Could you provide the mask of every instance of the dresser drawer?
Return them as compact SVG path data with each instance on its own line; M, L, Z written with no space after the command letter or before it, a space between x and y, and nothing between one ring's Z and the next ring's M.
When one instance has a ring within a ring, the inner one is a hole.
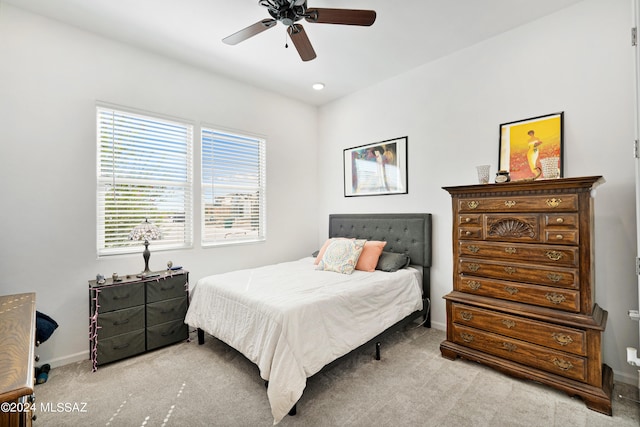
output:
M164 323L147 328L147 349L150 350L180 341L188 339L188 326L182 320L173 321Z
M97 364L102 364L128 357L145 351L145 329L135 331L115 336L98 341L97 348Z
M454 341L461 345L479 350L499 357L517 362L565 377L580 381L586 381L586 359L566 353L497 334L463 326L455 323L452 325Z
M474 277L458 275L453 289L462 292L513 301L517 302L562 310L576 313L580 311L580 291L503 281Z
M554 211L559 212L578 211L578 196L574 194L560 195L562 194L554 195L550 194L541 196L515 196L493 197L464 198L458 199L458 212L463 213L486 212L545 212Z
M175 320L184 320L188 307L188 299L186 295L185 296L166 300L148 304L146 316L147 322L147 327L153 326L162 323Z
M98 311L102 313L145 304L145 296L144 283L134 283L130 284L126 284L110 286L95 289L98 293L98 302L99 306Z
M186 290L187 276L183 274L171 276L157 280L147 282L147 303L150 303L186 295L187 291Z
M453 321L463 325L496 333L562 351L579 355L586 356L587 352L586 345L586 335L584 331L510 315L460 304L452 303Z
M97 320L98 330L97 328L98 339L101 340L116 335L122 334L136 330L145 328L145 307L142 305L134 307L104 313L98 315Z
M458 273L480 277L500 279L516 282L535 284L556 287L578 289L579 285L578 274L577 269L545 266L540 265L511 263L499 261L491 261L483 259L464 258L460 258L458 265Z
M563 247L551 247L543 245L510 243L458 241L458 255L461 257L478 257L492 259L502 259L516 262L518 261L570 267L578 267L578 248L569 246Z
M524 215L488 214L484 218L485 224L485 239L491 241L502 241L528 243L536 243L541 241L540 234L540 215Z

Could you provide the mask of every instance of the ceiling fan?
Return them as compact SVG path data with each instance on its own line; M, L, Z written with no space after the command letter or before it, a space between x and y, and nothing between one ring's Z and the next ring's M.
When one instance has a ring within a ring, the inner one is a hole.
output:
M302 25L297 23L304 18L309 23L337 24L344 25L370 26L375 22L376 12L372 10L363 10L328 8L308 8L306 0L259 0L257 4L266 7L272 18L262 20L239 31L221 40L226 44L235 45L273 27L279 22L288 27L287 31L302 60L309 61L316 58L316 54L310 42Z

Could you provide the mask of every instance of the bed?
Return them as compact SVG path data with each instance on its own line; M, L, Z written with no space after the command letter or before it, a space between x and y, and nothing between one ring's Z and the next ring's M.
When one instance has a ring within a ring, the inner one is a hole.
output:
M329 239L342 238L385 242L383 256L405 254L410 260L410 265L393 272L356 270L351 274L341 274L334 271L319 271L314 257L310 256L294 261L209 276L199 279L191 291L191 301L184 323L198 329L198 342L203 344L205 332L219 339L239 351L258 366L261 376L268 385L267 392L275 425L288 413L294 414L308 378L352 351L375 343L378 359L382 337L419 318L425 326L430 327L431 214L423 213L401 214L334 214L329 216Z

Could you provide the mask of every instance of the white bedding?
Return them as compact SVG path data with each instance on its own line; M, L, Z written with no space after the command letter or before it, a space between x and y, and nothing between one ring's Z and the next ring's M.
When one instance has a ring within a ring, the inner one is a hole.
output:
M402 269L394 273L354 271L351 275L315 270L314 258L309 257L296 261L214 275L198 280L192 292L190 305L185 320L190 326L200 328L240 351L259 368L261 377L270 382L267 390L275 425L284 417L301 396L306 385L306 378L318 372L322 367L371 339L412 312L422 309L421 272L413 268Z

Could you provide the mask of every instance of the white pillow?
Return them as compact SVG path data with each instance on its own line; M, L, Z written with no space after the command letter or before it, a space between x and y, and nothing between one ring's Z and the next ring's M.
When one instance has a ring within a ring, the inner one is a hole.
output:
M364 247L366 240L362 239L336 239L327 246L322 258L318 264L316 270L332 271L345 274L350 274L354 271L355 267Z

